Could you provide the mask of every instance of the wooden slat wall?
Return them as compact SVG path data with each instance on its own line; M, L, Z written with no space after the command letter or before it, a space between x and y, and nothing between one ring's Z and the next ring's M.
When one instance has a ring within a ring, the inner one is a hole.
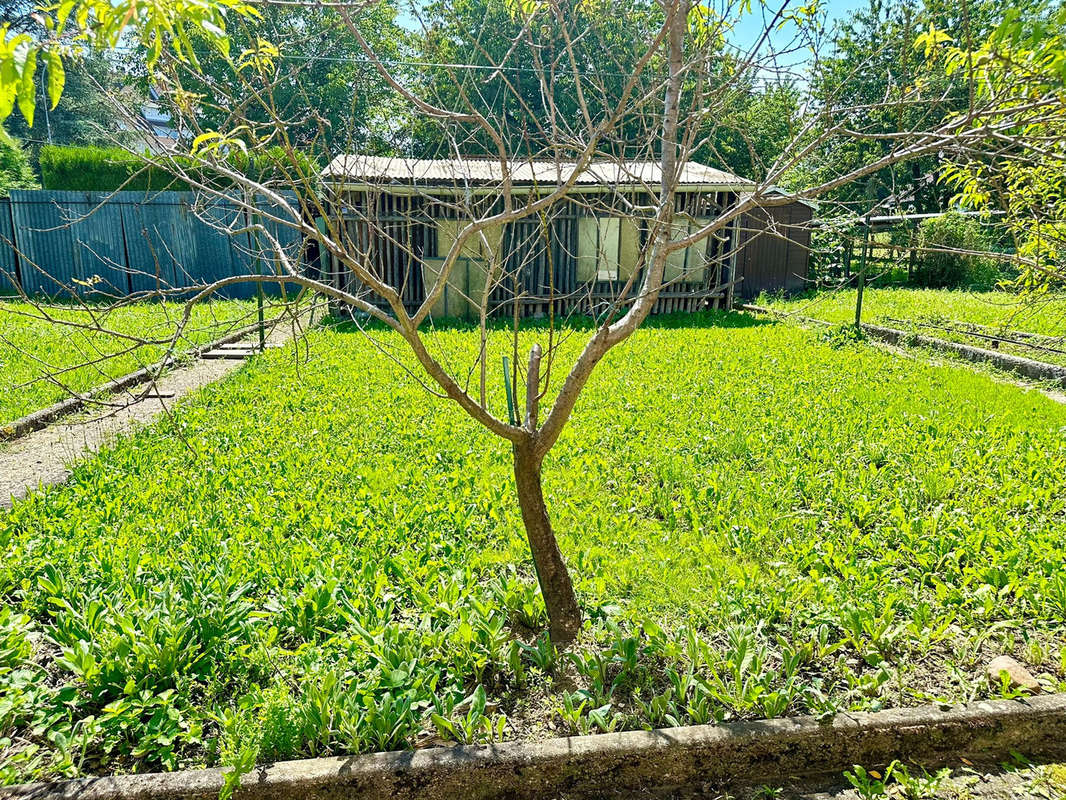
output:
M506 226L504 238L504 251L506 255L503 281L491 294L492 314L504 316L514 315L517 300L519 317L545 315L552 309L557 314L567 314L576 285L577 217L571 206L545 220L539 217L521 220Z
M359 193L351 198L351 206L345 222L348 248L375 279L397 289L407 313L414 313L426 297L420 258L433 254L436 234L421 198L383 193ZM337 285L375 305L387 310L388 303L348 271L335 266Z
M557 205L545 219L535 216L508 224L504 231L505 264L489 300L491 316L536 316L549 314L598 313L613 304L626 281L596 281L579 284L577 274L578 222L581 216L625 213L585 197ZM445 256L436 247L436 218L456 218L456 209L420 198L383 193L354 193L347 198L347 210L342 212L350 248L375 276L391 286L401 286L405 307L412 312L425 298L424 274L421 259ZM727 294L721 287L732 278L729 268L735 233L732 227L707 240L706 251L700 250L707 263L701 282L665 287L652 313L692 312L709 306L717 307ZM712 218L736 199L734 193L679 193L676 210L695 217ZM384 302L334 262L336 285L384 308ZM638 272L626 302L632 302L639 289L643 272ZM647 205L651 198L635 197L633 203ZM640 229L641 245L645 243L648 231ZM477 296L481 288L468 287Z

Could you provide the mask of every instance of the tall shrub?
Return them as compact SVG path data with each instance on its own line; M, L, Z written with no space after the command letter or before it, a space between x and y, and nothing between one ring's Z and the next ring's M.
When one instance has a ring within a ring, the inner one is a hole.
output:
M44 189L95 191L113 191L121 188L132 190L188 190L188 184L176 179L163 168L145 163L144 159L117 147L71 146L57 146L49 145L42 148L40 156L42 182Z
M920 250L913 276L914 282L921 286L939 288L993 288L999 275L994 259L978 254L987 252L989 244L978 220L956 212L950 212L923 221L919 228L918 242Z
M166 167L146 163L144 158L117 147L67 146L44 146L40 158L43 187L47 189L93 191L112 191L122 189L141 191L187 191L191 189L188 183L173 176ZM289 186L292 179L292 159L278 148L269 148L249 155L237 151L227 159L232 167L259 183L269 184L280 179ZM219 186L220 174L179 156L172 156L169 160L182 164L187 172L200 180ZM306 156L299 155L301 174L318 176L319 166Z
M0 128L0 196L5 196L13 189L38 188L39 185L30 163L29 157L19 141Z

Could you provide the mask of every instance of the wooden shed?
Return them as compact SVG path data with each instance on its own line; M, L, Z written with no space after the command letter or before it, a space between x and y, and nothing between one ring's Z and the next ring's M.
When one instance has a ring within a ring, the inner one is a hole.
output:
M593 162L575 176L573 164L545 161L522 161L508 166L512 200L517 206L572 180L567 197L546 212L488 229L464 243L441 296L432 310L434 317L473 317L489 283L489 313L524 316L595 312L613 302L634 273L639 286L642 248L649 234L641 215L653 206L660 173L655 161ZM419 307L436 281L461 228L470 217L485 218L502 210L503 173L499 160L480 158L427 160L357 155L338 155L322 174L337 217L332 221L365 265L385 282L401 289L404 305L412 311ZM738 225L734 223L718 234L671 255L655 313L696 310L728 301L734 277ZM682 237L735 204L740 192L752 190L751 182L727 172L689 161L682 169L676 207L686 220L675 235ZM345 268L333 264L333 278L338 286L380 304Z
M753 299L763 291L793 293L808 289L808 277L811 235L815 205L805 201L794 201L781 205L769 205L760 207L744 216L738 234L739 251L736 261L736 277L742 278L737 291L738 298Z

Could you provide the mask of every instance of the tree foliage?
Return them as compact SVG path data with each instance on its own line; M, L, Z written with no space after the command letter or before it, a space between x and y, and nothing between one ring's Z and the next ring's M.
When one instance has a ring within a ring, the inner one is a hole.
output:
M914 280L917 285L935 288L992 288L996 278L996 267L987 256L977 255L986 251L987 243L980 221L957 212L952 212L924 220L919 227L919 244L921 251L914 272Z
M347 152L389 153L403 143L404 115L387 86L369 61L343 18L328 7L311 4L263 5L256 16L243 17L231 28L228 52L202 45L199 63L184 62L163 80L169 89L164 94L172 106L175 100L193 104L202 131L230 130L238 124L249 126L254 141L256 128L274 132L276 120L285 120L288 142L296 148L313 150L319 155ZM358 29L373 49L389 61L402 60L408 53L408 34L396 24L396 10L387 3L374 3L357 14ZM176 115L187 117L187 109L173 108Z
M821 125L839 125L865 135L830 141L815 150L803 167L801 181L816 183L835 175L842 175L889 152L901 138L911 132L929 128L965 111L972 101L970 85L956 76L949 76L928 57L922 36L932 29L956 43L975 47L995 26L1001 15L1001 5L993 0L954 2L945 0L868 0L868 6L856 11L834 31L832 53L818 62L811 80L812 108L815 113L828 108L838 110ZM878 202L902 211L929 213L945 209L950 193L937 180L943 159L939 152L892 165L829 193L828 199L847 203L860 213ZM1017 5L1019 15L1030 19L1042 0L1025 0Z
M985 96L995 96L1010 107L1024 110L1011 130L989 138L984 147L955 159L944 171L945 185L957 191L957 201L975 209L1004 212L1006 223L1023 264L1018 284L1041 292L1066 281L1066 33L1066 6L1029 20L1012 11L979 48L967 48L943 38L936 61L948 75L971 72L976 91ZM1043 92L1058 93L1058 107L1025 109Z
M37 188L38 184L27 153L19 141L4 130L0 128L0 195L6 195L13 189L22 189Z
M47 64L36 78L38 106L44 109L37 116L35 124L31 127L22 115L11 115L5 124L12 133L27 142L34 162L39 159L41 148L47 144L64 145L88 145L101 142L124 143L131 139L129 127L121 124L114 103L120 101L130 108L137 108L143 98L139 90L123 76L111 59L95 53L87 53L81 58L69 60L63 68L65 75L63 93L56 106L49 109L44 89L49 79L49 71L55 66Z
M425 13L420 62L428 65L412 76L426 97L445 109L469 104L504 131L506 148L529 153L562 144L577 145L578 133L588 119L600 123L617 107L628 78L637 72L637 61L663 20L661 5L650 0L623 2L619 0L564 0L552 9L527 18L512 0L444 0L429 5ZM412 130L412 153L426 157L446 157L456 151L469 155L496 155L497 145L482 131L449 139L455 129L443 128L434 120L416 116ZM639 103L634 103L623 124L604 143L604 147L621 155L646 135ZM643 73L634 96L638 98L663 77L663 59L657 58ZM576 39L570 31L582 28L588 33ZM549 95L542 90L545 83L553 88Z
M770 167L797 133L800 126L799 91L789 83L758 86L753 85L738 94L727 113L720 117L708 118L705 123L706 142L696 153L697 160L725 169L735 174L754 179L762 179Z

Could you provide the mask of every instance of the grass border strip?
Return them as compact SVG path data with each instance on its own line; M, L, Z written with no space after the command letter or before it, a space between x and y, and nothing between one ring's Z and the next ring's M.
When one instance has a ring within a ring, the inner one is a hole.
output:
M1066 367L1056 365L1036 360L940 339L924 335L881 326L863 323L862 327L864 332L883 341L893 344L922 346L949 353L973 362L985 362L1005 371L1009 371L1034 380L1050 381L1066 387Z
M4 425L0 425L0 442L9 442L46 427L60 418L80 410L89 402L97 398L118 392L149 381L162 369L172 366L178 360L173 356L168 356L161 361L122 376L97 387L82 395L67 398L47 407L33 412ZM253 323L209 343L183 353L181 357L190 356L197 359L206 351L244 339L259 329L258 323ZM271 325L279 321L280 317L263 324Z
M1023 357L949 341L912 332L862 322L862 331L876 339L896 345L916 345L951 354L972 362L988 363L995 367L1033 380L1054 382L1066 388L1066 367ZM826 321L799 315L795 316L757 305L747 304L740 307L744 310L785 318L793 318L801 322L826 326L831 324Z
M1066 694L1052 694L1017 700L982 701L945 710L932 706L867 713L840 713L827 722L811 716L564 738L532 743L513 742L282 762L256 769L244 777L235 797L250 800L338 800L345 797L366 800L486 800L490 798L596 794L608 788L614 791L664 790L713 783L748 785L839 772L858 762L867 766L883 765L896 758L928 768L958 763L962 757L985 760L1005 758L1015 750L1032 757L1057 757L1066 752ZM215 800L225 780L221 768L178 772L78 779L59 783L38 783L0 788L0 799L22 800Z

